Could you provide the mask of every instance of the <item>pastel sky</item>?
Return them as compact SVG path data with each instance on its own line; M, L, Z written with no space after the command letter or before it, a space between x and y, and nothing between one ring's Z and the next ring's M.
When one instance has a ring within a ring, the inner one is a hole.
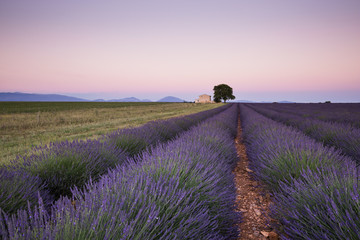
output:
M216 0L131 0L127 1L69 0L54 1L44 0L0 0L0 92L57 93L93 99L100 98L104 99L130 97L147 98L154 100L170 95L193 101L200 94L213 94L213 86L224 82L232 87L237 100L272 101L286 100L303 102L318 101L360 102L360 0Z

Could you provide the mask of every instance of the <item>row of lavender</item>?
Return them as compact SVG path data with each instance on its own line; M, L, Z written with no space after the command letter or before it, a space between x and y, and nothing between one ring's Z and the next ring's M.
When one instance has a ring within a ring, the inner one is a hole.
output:
M118 166L96 182L90 181L84 190L77 188L72 190L73 198L63 197L54 203L49 215L40 199L40 205L32 210L21 210L15 215L9 216L3 213L0 220L0 236L4 239L179 239L236 239L238 234L236 224L239 220L239 214L234 211L235 200L236 196L232 173L237 157L233 140L236 134L238 111L238 106L234 104L231 108L207 120L203 123L182 134L176 139L165 144L161 144L136 157L128 165Z
M256 177L266 184L273 193L274 205L272 212L273 217L278 219L282 225L279 230L283 228L282 239L360 239L360 197L359 175L353 160L341 154L339 150L325 146L295 129L269 119L242 104L240 111L244 136L250 162L250 167L254 172Z
M291 126L294 126L313 138L324 143L324 144L338 148L344 153L348 155L354 159L360 165L360 129L356 128L349 124L333 122L328 122L315 119L307 118L300 116L296 114L282 112L269 109L269 105L265 105L251 104L250 107L254 109L258 112L267 116L276 121L279 121Z
M304 117L312 118L325 121L337 122L350 124L356 128L360 128L360 103L339 103L325 104L317 103L319 104L309 103L298 103L294 104L292 103L290 104L258 104L266 106L266 108L278 111L295 114Z
M145 150L146 148L171 139L181 132L186 130L203 120L220 112L229 107L229 106L222 107L186 116L164 120L150 122L138 128L122 129L109 134L97 140L91 140L54 143L49 146L41 147L34 149L32 153L24 157L19 157L12 165L0 167L0 209L8 213L15 213L18 209L26 208L28 203L31 205L37 204L39 193L45 205L48 209L52 202L57 199L62 195L71 195L71 187L76 186L80 188L90 179L95 180L107 172L109 168L113 168L117 165L121 165L127 162L129 158Z

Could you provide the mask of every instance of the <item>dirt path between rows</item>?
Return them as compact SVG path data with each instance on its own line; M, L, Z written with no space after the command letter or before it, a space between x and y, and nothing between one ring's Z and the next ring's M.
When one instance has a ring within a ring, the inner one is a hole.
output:
M242 130L239 116L238 127L238 131L235 143L239 160L233 172L235 177L235 181L237 194L236 202L238 211L242 213L242 221L239 225L240 236L237 240L250 240L254 239L259 240L269 239L274 240L279 240L278 234L274 232L270 226L274 220L269 217L269 206L272 204L269 192L262 188L260 184L251 177L252 170L248 169L249 162L247 155L245 146L242 137Z

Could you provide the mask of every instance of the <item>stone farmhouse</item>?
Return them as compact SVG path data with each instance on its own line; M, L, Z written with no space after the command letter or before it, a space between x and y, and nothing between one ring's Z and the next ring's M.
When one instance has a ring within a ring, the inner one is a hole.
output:
M195 100L195 103L213 103L215 102L211 101L211 96L206 94L202 94L204 95L200 95L198 99Z

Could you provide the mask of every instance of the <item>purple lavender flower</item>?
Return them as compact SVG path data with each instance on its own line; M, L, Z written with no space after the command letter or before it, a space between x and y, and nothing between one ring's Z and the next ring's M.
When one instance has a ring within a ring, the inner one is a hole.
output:
M359 177L356 164L352 159L343 155L340 151L333 148L326 147L292 128L273 121L242 105L241 110L241 116L249 158L256 177L264 182L274 192L275 204L271 214L283 224L284 232L283 239L300 239L359 239L360 221L359 217L360 207L358 198L360 191L359 186Z
M52 198L49 193L45 190L45 186L39 178L40 177L33 176L21 169L15 169L11 168L1 167L0 170L0 209L10 214L15 213L19 209L24 209L28 206L28 202L31 205L36 205L38 201L38 195L39 193L45 201L45 205L48 209L52 201Z
M238 109L236 105L187 132L182 134L173 141L153 147L132 159L125 165L118 165L97 181L88 182L85 189L75 187L72 191L73 198L63 197L56 201L49 215L41 215L41 207L20 212L10 217L4 214L0 222L0 229L10 229L2 234L3 238L21 239L34 237L44 239L65 239L69 238L82 239L229 239L235 239L238 234L235 223L239 221L239 215L234 211L235 189L231 172L233 161L237 160L233 140L233 129L236 129ZM30 221L34 216L42 221ZM223 121L227 124L218 124Z
M360 163L360 129L348 123L342 122L334 122L324 121L317 119L302 116L294 112L283 112L280 107L271 104L265 105L252 104L251 107L262 114L266 115L274 120L282 122L288 125L294 126L313 138L327 145L336 147L344 153L353 158L356 162ZM310 105L296 105L299 112L306 111L307 106L312 106ZM360 125L360 118L358 118L358 122ZM299 106L304 107L299 109Z

